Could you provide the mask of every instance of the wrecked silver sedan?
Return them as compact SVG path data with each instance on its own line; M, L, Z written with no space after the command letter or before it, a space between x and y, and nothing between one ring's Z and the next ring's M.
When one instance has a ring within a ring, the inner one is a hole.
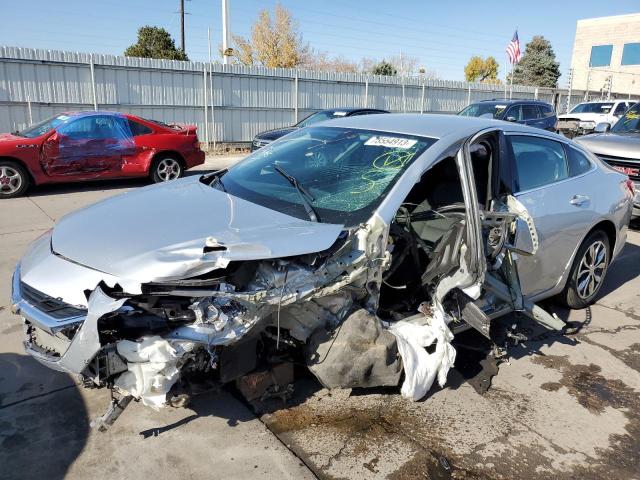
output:
M604 166L596 157L565 138L531 128L484 119L422 115L381 115L344 119L296 131L248 157L230 169L128 192L68 215L34 243L18 265L13 278L13 309L24 318L26 351L48 367L78 375L86 386L110 388L113 398L110 409L98 422L102 429L111 424L132 399L153 407L184 404L194 384L225 384L285 362L304 362L325 387L364 387L402 384L402 395L416 400L424 396L436 378L443 385L456 353L451 341L456 333L473 327L489 339L496 320L517 310L550 329L561 330L565 323L533 303L556 294L569 307L580 308L594 301L610 263L624 245L633 196L627 177Z

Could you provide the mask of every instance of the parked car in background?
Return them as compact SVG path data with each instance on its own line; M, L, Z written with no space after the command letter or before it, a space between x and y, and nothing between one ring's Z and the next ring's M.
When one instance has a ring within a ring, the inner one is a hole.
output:
M626 176L609 168L582 147L555 134L517 124L453 115L361 115L304 128L254 153L228 169L157 185L108 199L68 215L32 245L17 266L13 276L12 311L24 318L24 345L29 354L48 367L81 376L84 385L112 389L112 406L97 424L110 425L133 398L153 407L177 403L192 383L224 384L282 362L304 362L325 387L397 386L404 370L403 394L416 401L426 394L437 373L442 386L456 353L451 342L456 333L473 327L490 339L500 317L516 310L550 329L561 330L566 324L532 302L556 295L572 309L591 305L603 284L609 265L625 244L633 197ZM425 356L424 348L436 342L435 353ZM167 226L167 219L180 218L179 225Z
M91 180L149 176L155 182L161 182L181 177L185 170L204 163L204 153L200 148L195 126L176 126L131 115L112 112L89 111L63 113L50 118L19 132L0 134L0 198L11 198L23 194L30 185Z
M606 122L612 125L616 123L617 121L638 100L611 100L609 101L592 101L580 103L572 108L569 113L560 115L558 119L558 132L570 138L577 136L588 134L593 132L597 123Z
M596 126L594 134L580 137L576 139L577 142L592 152L602 160L617 170L627 175L634 182L635 190L633 216L640 217L640 104L636 104L627 111L625 115L612 126L607 122L600 123Z
M518 123L550 131L555 131L557 119L553 106L545 102L535 100L519 99L504 100L498 99L486 100L471 104L457 114L459 115L473 117L490 118Z
M256 135L253 140L251 150L254 151L289 133L297 129L309 126L322 121L338 118L363 115L389 113L385 110L368 108L343 108L339 109L330 109L319 111L308 116L293 126L275 129L262 132Z

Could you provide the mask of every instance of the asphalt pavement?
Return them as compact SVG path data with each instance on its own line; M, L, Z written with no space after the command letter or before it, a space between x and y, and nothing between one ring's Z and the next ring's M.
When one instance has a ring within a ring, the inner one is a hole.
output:
M314 478L523 478L640 478L640 232L632 231L620 258L611 266L603 292L594 307L570 313L551 304L544 306L575 324L570 335L549 334L526 324L529 340L510 350L510 357L497 366L475 349L483 340L472 334L458 339L458 359L444 388L435 387L421 402L412 403L401 398L397 389L327 391L310 378L297 380L295 398L288 406L257 415L227 390L198 397L189 408L152 410L139 404L132 404L107 434L91 431L89 421L102 414L109 402L108 391L82 389L70 376L45 369L23 353L21 320L10 313L10 279L14 266L29 244L66 213L112 195L145 185L145 181L130 180L49 186L33 189L27 197L0 202L0 478L28 478L43 475L49 478ZM224 167L240 157L215 156L191 174Z

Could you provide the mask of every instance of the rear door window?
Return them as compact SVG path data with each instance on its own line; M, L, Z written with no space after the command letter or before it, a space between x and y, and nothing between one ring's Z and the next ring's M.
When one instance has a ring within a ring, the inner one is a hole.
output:
M543 117L547 118L555 115L555 112L551 106L547 105L540 105L539 107L542 113Z
M541 117L540 113L536 105L526 104L522 106L522 110L523 120L529 120L536 119Z
M561 143L540 137L520 135L511 135L507 138L512 151L515 169L516 191L521 192L551 184L569 178L569 172L564 149Z

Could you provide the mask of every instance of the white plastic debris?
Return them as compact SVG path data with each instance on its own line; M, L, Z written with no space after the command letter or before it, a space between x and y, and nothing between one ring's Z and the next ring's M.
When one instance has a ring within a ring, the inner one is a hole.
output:
M429 323L424 325L401 321L390 326L389 331L396 337L398 349L402 358L405 377L401 390L402 397L417 401L426 395L437 376L439 384L442 388L446 382L447 375L455 360L456 354L455 348L450 343L453 339L453 335L446 324L444 312L440 306L435 306L433 316L429 318ZM436 342L435 351L430 354L424 349Z
M144 338L141 342L125 340L118 342L117 347L118 354L124 357L127 361L128 370L119 376L115 382L115 386L139 399L146 405L156 409L160 408L166 401L166 395L172 386L179 378L179 371L176 365L179 355L169 342L158 336Z

